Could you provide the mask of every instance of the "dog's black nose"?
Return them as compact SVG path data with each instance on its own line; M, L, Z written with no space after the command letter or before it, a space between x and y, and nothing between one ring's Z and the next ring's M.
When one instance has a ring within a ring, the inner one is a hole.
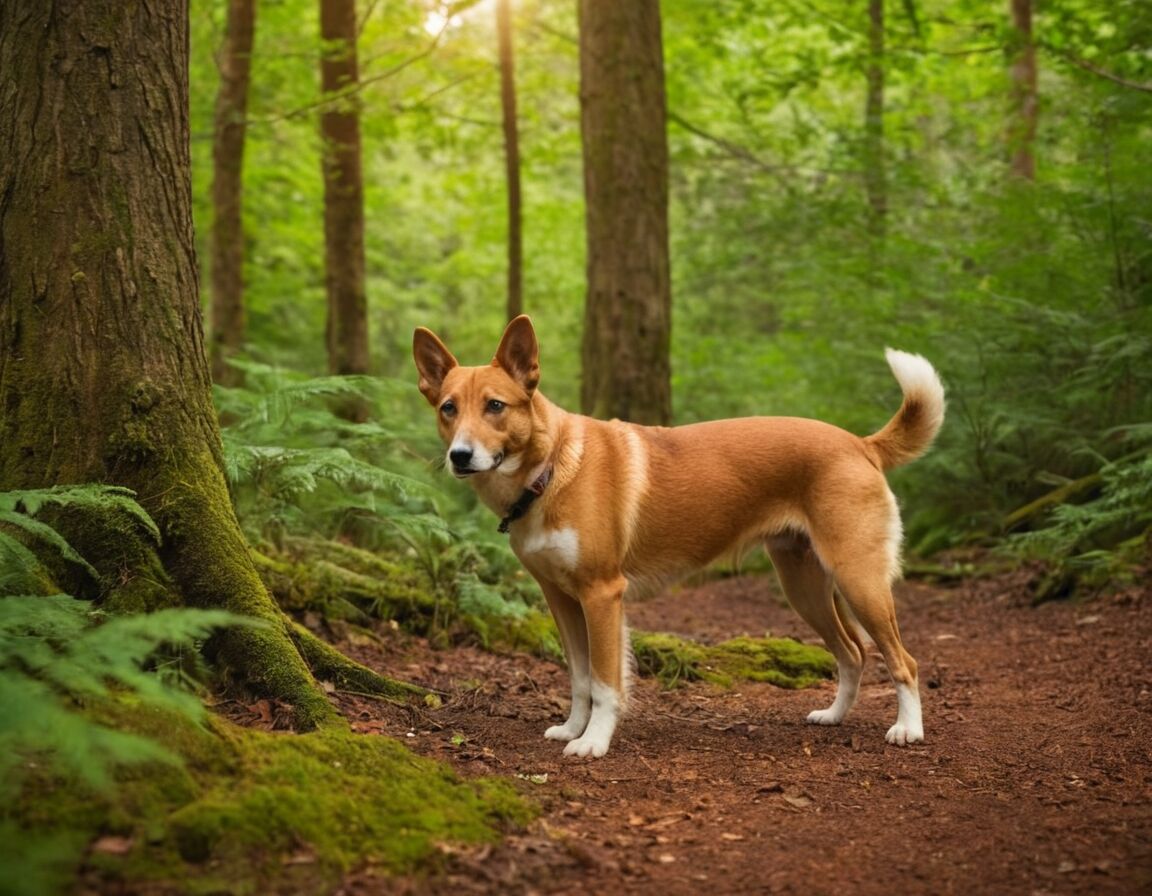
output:
M449 458L453 467L457 469L469 469L472 460L473 452L469 449L455 449L449 452Z

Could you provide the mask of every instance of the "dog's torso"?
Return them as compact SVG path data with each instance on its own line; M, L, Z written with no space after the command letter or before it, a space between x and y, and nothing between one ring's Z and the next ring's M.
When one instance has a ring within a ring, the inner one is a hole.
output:
M648 592L758 540L787 531L808 531L811 504L828 498L815 492L848 485L852 493L870 481L876 490L888 491L879 464L865 440L830 424L801 418L743 418L666 428L597 420L563 411L538 393L532 401L543 425L538 438L550 447L552 472L549 483L523 519L511 528L511 548L535 577L549 579L569 594L580 595L583 585L623 573L629 582L629 594ZM508 487L494 474L472 482L483 499L497 510L511 503Z

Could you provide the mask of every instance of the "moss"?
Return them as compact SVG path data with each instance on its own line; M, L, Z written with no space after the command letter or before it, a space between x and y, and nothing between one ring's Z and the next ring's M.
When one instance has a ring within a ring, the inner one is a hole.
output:
M833 657L823 649L787 639L741 637L710 646L684 640L671 635L635 632L632 637L633 650L640 673L651 675L670 687L682 681L703 680L728 688L738 681L767 682L784 688L803 688L833 676L836 667Z
M546 658L564 660L563 650L555 623L550 614L532 610L525 614L517 616L510 615L491 617L464 616L461 621L471 630L477 634L486 647L500 646Z
M423 698L430 694L428 690L411 684L387 678L352 660L298 624L291 624L290 634L318 680L330 682L338 688L371 694L401 703L413 698Z
M346 615L349 607L375 618L396 620L415 633L425 633L436 611L432 584L422 571L341 542L323 539L288 538L285 543L285 555L266 558L258 564L262 577L281 605L288 609L316 609L327 614L335 606L339 615Z
M277 734L240 729L216 718L204 726L161 711L124 703L100 711L124 726L156 738L184 759L183 765L146 764L122 768L113 792L101 793L32 772L10 812L10 825L1 822L0 879L40 881L25 892L59 892L86 864L89 883L101 880L105 888L190 893L327 892L348 869L373 864L387 873L418 873L435 868L444 843L495 843L508 828L526 824L536 812L509 783L493 780L462 781L444 766L415 756L395 740L332 730L307 734ZM88 850L96 837L119 837L120 850Z

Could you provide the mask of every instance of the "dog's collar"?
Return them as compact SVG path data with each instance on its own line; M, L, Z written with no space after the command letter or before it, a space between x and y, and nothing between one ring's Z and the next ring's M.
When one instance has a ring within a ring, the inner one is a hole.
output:
M503 534L508 534L510 524L524 516L532 504L543 492L551 480L553 471L552 466L546 466L537 478L525 489L517 500L510 506L506 515L502 518L497 531Z

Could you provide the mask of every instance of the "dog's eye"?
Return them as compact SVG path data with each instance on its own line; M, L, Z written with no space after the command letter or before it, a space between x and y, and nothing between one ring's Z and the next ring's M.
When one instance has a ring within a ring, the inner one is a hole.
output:
M443 416L447 418L455 416L457 409L455 403L450 400L445 402L440 406L440 411Z
M496 399L492 399L487 402L487 411L494 414L499 413L505 408L505 403Z

